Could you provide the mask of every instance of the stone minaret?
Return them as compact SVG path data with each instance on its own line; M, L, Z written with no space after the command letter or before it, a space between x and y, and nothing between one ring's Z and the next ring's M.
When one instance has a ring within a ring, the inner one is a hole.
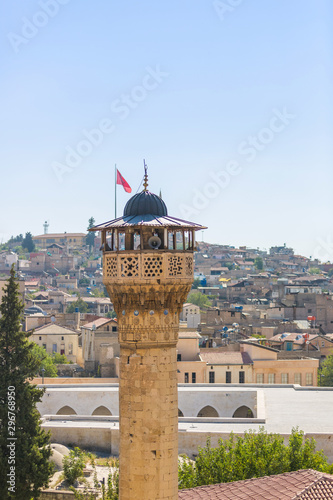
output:
M97 226L93 230L102 232L104 282L117 314L120 349L120 382L119 387L120 409L120 500L145 500L178 499L178 412L176 347L178 339L179 314L193 282L193 252L195 248L195 231L204 228L200 225L168 216L166 205L161 198L147 190L147 175L145 175L144 190L127 201L122 217Z

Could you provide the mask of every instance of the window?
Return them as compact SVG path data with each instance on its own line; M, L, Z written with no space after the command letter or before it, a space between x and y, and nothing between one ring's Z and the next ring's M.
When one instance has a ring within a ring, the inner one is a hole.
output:
M295 373L294 376L294 383L297 384L301 385L301 373Z
M71 355L73 354L73 344L71 343L69 343L68 348L68 354Z
M313 384L313 374L311 373L306 373L306 385L308 386L312 386Z
M181 354L177 353L177 361L181 361Z
M268 384L274 384L275 382L275 374L271 373L272 374L268 374Z
M281 376L281 383L284 384L288 384L288 374L286 373L282 373Z
M62 335L61 340L64 341L64 337Z
M231 312L231 317L235 317L235 312Z
M43 349L47 350L46 349L46 343L43 343L42 345Z
M215 373L216 372L213 371L209 372L209 383L215 383Z
M231 373L230 371L226 371L226 383L231 383Z
M112 326L112 332L117 332L117 326Z
M55 342L52 346L52 352L55 353L57 352L57 345Z
M189 373L185 373L184 376L184 381L185 383L189 383Z
M239 374L239 383L245 383L245 373L244 371L240 371Z
M196 373L194 372L192 372L192 383L195 384L196 382Z
M321 347L325 347L325 342L323 339L321 342Z
M42 337L40 335L39 338L40 342L42 339Z
M256 376L256 382L259 384L263 384L264 382L264 374L260 373L259 372Z
M109 331L109 324L107 327L107 331Z
M312 309L308 309L308 313L309 315L312 311Z

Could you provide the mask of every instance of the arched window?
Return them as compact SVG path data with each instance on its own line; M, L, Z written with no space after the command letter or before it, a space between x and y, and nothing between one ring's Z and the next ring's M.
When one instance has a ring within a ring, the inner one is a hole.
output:
M60 408L56 414L59 415L75 415L77 414L72 408L68 406L63 406L65 407Z
M197 416L198 417L219 417L218 413L215 408L214 408L210 406L206 406L200 410Z
M111 411L109 409L102 405L103 406L100 406L93 411L92 415L104 416L108 415L112 415Z
M254 416L252 411L249 407L245 406L242 406L237 409L236 410L233 415L233 418L254 418Z
M178 410L178 417L184 417L184 416L183 412L179 409Z

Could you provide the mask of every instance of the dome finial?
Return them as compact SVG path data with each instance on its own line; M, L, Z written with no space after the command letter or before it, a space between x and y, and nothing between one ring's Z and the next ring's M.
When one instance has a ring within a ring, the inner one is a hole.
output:
M147 191L148 183L148 179L147 168L148 168L145 162L145 159L143 160L144 164L144 168L145 172L143 185L144 187L144 191Z

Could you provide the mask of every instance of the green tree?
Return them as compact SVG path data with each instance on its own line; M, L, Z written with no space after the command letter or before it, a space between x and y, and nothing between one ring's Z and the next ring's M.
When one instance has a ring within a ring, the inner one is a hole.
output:
M333 355L330 355L323 361L320 368L318 372L318 385L320 386L324 386L333 387Z
M288 457L289 471L292 471L302 469L312 469L324 472L332 472L332 466L328 466L327 460L322 451L315 451L316 443L314 439L304 439L304 432L297 429L294 429L290 437L287 449Z
M263 264L263 259L260 257L256 257L254 261L254 265L257 270L263 270L264 265Z
M295 470L310 468L324 472L330 472L332 468L323 453L315 451L316 444L314 440L304 439L304 433L296 428L292 430L287 446L284 442L283 437L277 434L268 433L261 427L259 432L251 431L246 431L243 436L235 436L232 432L227 440L219 440L219 446L213 449L208 438L205 448L200 448L194 467L186 460L179 461L179 483L181 488L241 480L268 475L278 474Z
M42 371L40 370L44 369L45 370L44 375L46 377L56 377L57 375L57 371L53 358L41 347L35 343L33 343L32 353L35 356L39 359L40 363L40 365L38 374L42 376Z
M33 252L35 248L35 245L32 238L32 234L29 232L28 231L25 235L25 237L22 241L22 247L28 251L29 252Z
M320 269L315 267L311 267L310 269L309 267L309 272L312 276L313 275L321 274L321 270Z
M79 281L79 286L88 286L90 285L90 281L89 278L84 278L86 277L82 278Z
M87 305L81 297L79 297L76 301L72 302L67 308L66 312L69 313L74 313L76 308L78 308L80 313L85 313L88 311L88 307Z
M40 360L33 354L33 345L28 339L30 333L21 332L21 324L24 307L19 297L19 289L13 265L9 279L4 289L4 293L0 307L0 364L1 368L0 391L0 496L1 500L13 499L18 500L29 500L38 498L42 487L46 486L53 470L53 465L48 461L52 451L49 445L49 434L42 430L40 423L40 416L35 405L42 400L43 391L29 382L40 369Z
M207 296L197 291L197 292L194 291L189 293L187 300L188 302L198 306L201 307L207 307L211 305L211 304Z
M200 285L201 282L199 278L195 278L192 285L192 289L197 289Z
M190 460L186 455L181 455L178 459L178 489L192 488L197 485L196 480L195 465L194 461Z
M65 354L55 353L53 353L52 356L52 360L55 365L60 364L69 364L69 363Z
M83 476L83 470L85 466L86 458L85 454L80 448L76 447L72 451L71 449L69 455L63 457L63 464L64 478L68 481L69 485L73 485L77 479Z
M86 243L89 247L89 252L91 253L94 246L95 236L95 232L88 231L95 226L95 220L92 216L88 221L88 229L87 227L88 232L86 236Z
M333 276L333 268L331 268L328 272L328 276L331 277Z
M112 319L117 317L117 315L115 311L108 311L106 315L106 317Z

